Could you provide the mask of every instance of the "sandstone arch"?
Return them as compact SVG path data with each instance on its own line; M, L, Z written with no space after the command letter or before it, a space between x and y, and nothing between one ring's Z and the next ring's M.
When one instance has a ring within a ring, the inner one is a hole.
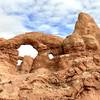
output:
M57 36L50 35L39 32L31 32L23 34L22 34L13 38L9 39L8 40L4 39L0 42L0 49L4 54L8 56L9 54L10 59L9 57L9 62L15 66L17 65L17 62L19 58L19 53L17 49L22 45L30 45L38 51L39 55L40 55L46 52L49 53L47 52L52 52L53 55L58 55L62 54L62 49L61 45L62 47L63 38L61 38Z
M30 45L34 47L32 48L34 48L39 52L44 51L45 49L45 51L57 49L60 47L61 47L63 40L64 39L57 36L50 35L39 32L31 32L29 33L23 34L15 37L11 39L10 38L7 42L9 43L5 43L6 47L8 44L8 48L9 47L17 49L22 45ZM62 53L62 49L61 51L59 50L54 53L53 51L51 51L55 54L59 54Z

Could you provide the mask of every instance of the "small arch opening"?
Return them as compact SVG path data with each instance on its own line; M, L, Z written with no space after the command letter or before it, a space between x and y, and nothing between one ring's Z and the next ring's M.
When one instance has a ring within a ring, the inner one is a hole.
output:
M20 66L22 62L22 60L18 60L17 62L17 66Z
M53 54L48 54L49 59L53 59L54 58Z

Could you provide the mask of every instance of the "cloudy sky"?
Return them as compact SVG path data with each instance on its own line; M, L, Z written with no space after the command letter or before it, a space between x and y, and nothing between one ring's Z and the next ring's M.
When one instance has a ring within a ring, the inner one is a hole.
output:
M25 32L34 31L41 31L46 33L58 35L63 37L67 35L73 31L74 26L76 19L77 21L77 16L81 11L86 12L90 14L95 18L97 23L100 24L100 0L0 0L0 36L2 37L9 38L21 33Z

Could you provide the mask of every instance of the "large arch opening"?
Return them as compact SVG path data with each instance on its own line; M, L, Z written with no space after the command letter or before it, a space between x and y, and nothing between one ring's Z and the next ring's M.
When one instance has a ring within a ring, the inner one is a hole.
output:
M19 56L24 57L25 56L29 56L33 58L34 60L38 54L38 51L30 45L22 45L18 48L19 54ZM22 60L18 60L17 63L17 65L20 65L22 62Z

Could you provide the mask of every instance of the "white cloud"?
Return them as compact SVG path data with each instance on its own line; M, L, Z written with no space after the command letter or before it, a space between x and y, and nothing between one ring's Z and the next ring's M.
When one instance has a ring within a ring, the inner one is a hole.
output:
M20 18L16 17L16 16L2 15L0 17L0 24L1 22L0 27L0 32L6 32L4 33L8 32L12 32L11 31L14 33L15 32L19 32L19 30L22 30L27 31L27 29L25 29L21 22Z

